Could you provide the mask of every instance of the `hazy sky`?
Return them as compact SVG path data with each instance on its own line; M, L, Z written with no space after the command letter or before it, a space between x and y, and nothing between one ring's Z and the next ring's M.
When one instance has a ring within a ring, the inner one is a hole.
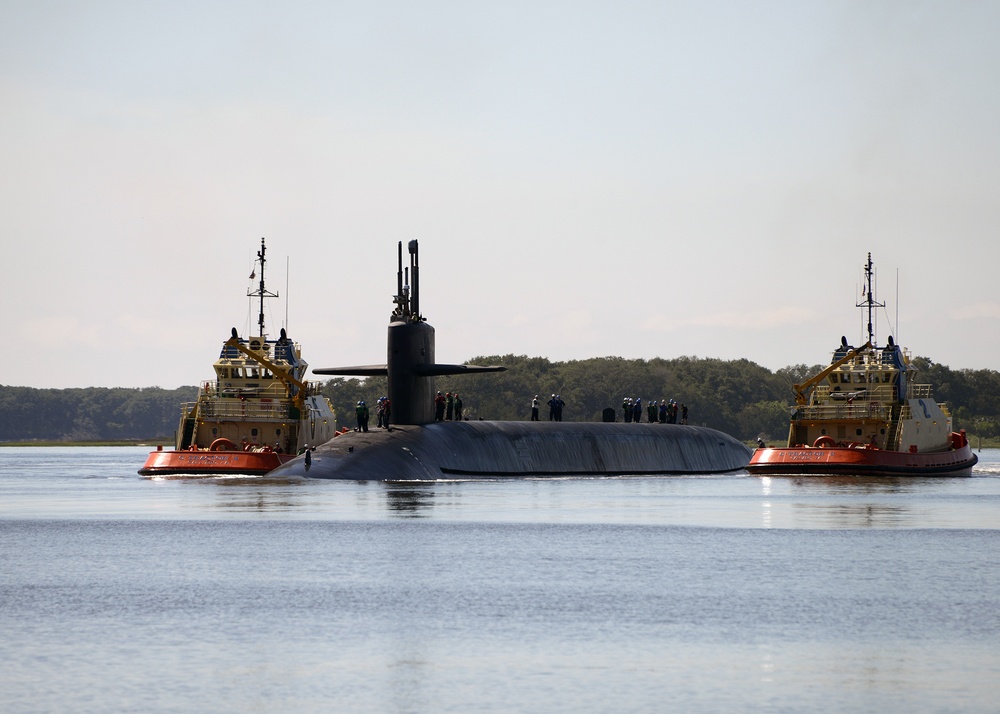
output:
M861 338L860 268L871 250L879 275L880 341L892 334L911 351L955 368L1000 369L1000 41L1000 3L950 1L532 2L17 2L0 0L0 264L6 349L0 355L0 384L41 387L178 386L205 380L232 325L247 336L256 318L245 297L252 260L263 235L268 240L273 333L285 321L313 368L382 362L395 282L396 242L421 240L422 312L437 331L437 358L445 363L508 352L564 360L605 356L746 358L769 368L825 362L841 337Z

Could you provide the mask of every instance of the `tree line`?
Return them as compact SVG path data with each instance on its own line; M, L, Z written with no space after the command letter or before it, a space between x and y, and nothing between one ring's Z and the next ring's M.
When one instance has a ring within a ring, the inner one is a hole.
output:
M563 418L567 421L601 421L604 408L613 408L619 421L623 399L672 400L689 407L689 424L709 426L749 442L760 436L769 441L783 441L787 436L794 385L821 371L826 365L795 365L772 371L746 359L730 360L691 357L642 359L606 357L555 363L544 358L510 355L476 356L469 363L502 365L509 368L504 372L436 378L436 389L461 394L465 416L470 419L528 420L532 398L537 394L542 405L541 418L547 420L547 402L555 393L565 402ZM1000 436L1000 372L989 370L954 370L919 356L912 361L919 370L916 382L933 384L936 400L948 403L954 417L954 426L990 438ZM327 382L323 390L335 405L339 424L354 427L353 413L359 399L371 404L386 391L386 379L334 379Z
M0 385L0 442L23 441L111 441L155 438L172 435L177 427L182 403L195 401L198 387L186 386L171 390L155 387L134 389L130 388L102 388L42 389Z
M565 403L565 421L600 421L605 408L612 407L620 421L623 398L674 400L689 407L689 424L706 425L748 442L760 436L770 441L782 441L788 433L789 406L793 400L792 386L821 370L826 365L795 365L772 371L750 361L689 357L644 360L604 357L555 363L545 358L511 355L476 356L470 363L504 365L508 371L436 378L437 389L461 394L467 419L528 420L532 397L539 394L543 420L547 418L546 402L557 393ZM137 389L109 388L41 389L0 385L0 442L42 440L87 441L173 439L182 403L196 399L196 386L167 390L155 387ZM920 370L916 381L934 385L935 398L950 405L956 428L990 439L1000 436L1000 371L953 369L918 356L912 362ZM353 427L356 403L364 399L370 406L387 393L386 378L335 378L323 383L322 390L335 407L339 426Z

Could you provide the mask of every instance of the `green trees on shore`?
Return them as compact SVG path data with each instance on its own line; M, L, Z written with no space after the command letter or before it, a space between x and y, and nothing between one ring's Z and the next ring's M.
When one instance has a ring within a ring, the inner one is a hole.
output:
M44 440L85 441L103 441L160 437L172 435L177 427L182 403L193 401L197 394L197 387L183 387L171 390L155 387L136 389L110 388L38 389L26 387L0 386L0 442Z
M528 420L532 396L539 394L543 420L547 418L546 403L552 394L559 394L565 403L565 421L599 421L605 408L612 407L620 421L622 400L627 397L649 400L672 399L689 407L689 423L709 426L748 441L760 436L772 442L786 438L793 384L820 370L822 366L794 365L773 372L750 361L688 357L626 360L617 356L554 363L545 358L509 355L473 357L472 363L505 365L506 372L437 378L437 389L461 393L468 419ZM180 413L180 404L196 399L196 387L167 390L156 387L138 389L112 388L40 389L0 385L0 442L44 440L74 441L172 438ZM954 370L919 356L913 362L920 369L918 381L934 384L936 400L949 403L957 427L984 438L1000 438L1000 372L989 370ZM359 399L373 403L387 392L386 378L335 378L324 383L323 391L333 402L340 426L353 426L354 407Z

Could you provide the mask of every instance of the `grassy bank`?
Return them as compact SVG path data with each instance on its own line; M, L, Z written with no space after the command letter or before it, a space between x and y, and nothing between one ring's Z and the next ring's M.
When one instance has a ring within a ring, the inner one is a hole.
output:
M971 434L967 434L970 444L974 449L985 448L1000 448L1000 438L996 437L984 437L980 440L978 436Z

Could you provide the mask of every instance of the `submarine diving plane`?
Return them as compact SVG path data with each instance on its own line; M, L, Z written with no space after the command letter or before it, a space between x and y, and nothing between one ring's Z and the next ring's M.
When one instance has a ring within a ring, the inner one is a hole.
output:
M418 245L415 239L408 244L409 266L404 271L402 241L398 245L397 290L388 328L386 364L314 369L316 375L387 376L393 424L390 429L343 433L271 472L272 476L356 480L409 481L596 476L698 474L732 472L746 467L752 450L734 438L711 428L685 425L600 422L476 421L434 422L435 377L501 371L506 367L435 362L435 330L420 313Z

